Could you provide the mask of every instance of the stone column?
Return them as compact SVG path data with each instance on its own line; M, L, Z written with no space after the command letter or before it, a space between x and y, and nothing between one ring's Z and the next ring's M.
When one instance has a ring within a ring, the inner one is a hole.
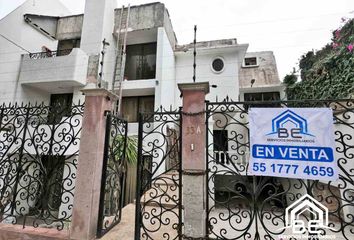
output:
M193 83L179 84L178 86L183 96L183 110L184 114L182 114L182 160L183 180L182 197L184 209L184 234L186 239L201 238L206 237L206 183L206 132L205 121L205 96L209 91L209 82L204 82L202 83Z
M106 119L104 115L105 111L111 111L116 97L108 91L104 89L85 89L81 91L85 94L85 106L82 124L80 147L75 187L73 211L72 222L70 233L70 239L81 240L88 240L95 239L97 228L102 170L105 134Z

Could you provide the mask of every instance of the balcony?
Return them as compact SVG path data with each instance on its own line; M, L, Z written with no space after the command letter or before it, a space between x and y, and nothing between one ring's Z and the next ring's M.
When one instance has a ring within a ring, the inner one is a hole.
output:
M55 93L72 92L74 87L81 87L86 84L86 80L89 56L85 52L78 48L71 49L73 50L50 51L38 53L34 53L23 55L20 72L19 82L25 86L29 86L51 93Z

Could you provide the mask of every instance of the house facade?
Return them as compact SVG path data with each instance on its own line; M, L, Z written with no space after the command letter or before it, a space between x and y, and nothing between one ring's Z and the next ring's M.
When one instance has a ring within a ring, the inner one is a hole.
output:
M160 2L122 8L116 8L114 0L86 0L85 14L73 15L57 0L28 0L0 21L0 77L0 102L4 104L41 102L54 108L64 109L73 105L77 105L85 99L81 90L99 87L114 91L120 98L120 115L129 122L129 135L138 135L138 116L140 112L152 112L161 107L165 109L176 109L183 104L178 85L193 82L194 46L196 51L196 82L208 82L212 87L205 99L212 102L228 98L234 101L274 101L284 99L284 88L280 81L274 55L271 51L259 52L247 52L248 44L239 43L236 38L206 41L182 45L178 43L168 11L164 4ZM211 145L209 154L214 156L217 161L224 161L228 157L238 154L233 143L226 144L235 131L247 137L247 128L239 125L232 126L226 130L214 124L220 119L216 116L209 121L213 134L209 135ZM32 174L39 168L54 169L57 164L62 172L55 178L65 178L68 186L75 183L76 164L79 146L75 140L62 147L66 150L59 153L64 157L62 166L59 158L52 159L54 164L42 167L34 166L28 169ZM56 218L69 219L72 213L73 194L69 192L65 202L56 206ZM45 155L55 155L44 149L36 152L33 146L25 147L27 157L36 156L45 161ZM52 126L68 120L65 111L58 110L54 118L47 123ZM219 174L214 183L217 190L227 185L230 176ZM22 214L30 213L35 198L29 203L18 200L23 209ZM237 160L240 165L246 166L249 154L247 151ZM58 139L65 126L54 129L52 138ZM71 123L75 136L79 139L78 127ZM20 145L13 144L11 152L16 152ZM4 213L12 216L11 209L5 207ZM27 129L29 135L34 135L35 129ZM124 58L120 58L122 47L125 51ZM246 137L244 146L245 150L249 141ZM161 162L160 158L155 158L150 161ZM14 222L12 217L3 221ZM79 115L69 120L75 122ZM50 127L43 132L51 132ZM55 131L59 132L54 138ZM246 118L241 121L247 122Z
M102 74L102 81L106 88L111 89L116 66L118 30L121 35L126 31L120 28L120 15L123 9L115 8L114 1L86 1L85 15L71 15L59 1L51 0L49 1L27 1L0 21L1 39L0 71L2 84L0 101L5 103L14 102L43 102L48 104L58 98L69 104L83 98L80 90L90 84L99 84L90 82L90 75ZM126 58L122 84L122 98L121 113L130 123L137 122L138 111L150 112L161 106L174 109L182 104L177 84L192 82L193 72L193 44L179 45L176 38L168 11L163 3L152 3L136 6L131 6L128 18L126 44ZM224 39L196 43L196 82L208 82L213 86L207 100L223 99L227 96L233 100L274 99L266 96L260 98L250 93L274 93L274 98L284 99L283 89L277 71L274 55L270 52L247 53L248 44L239 44L236 39ZM103 38L107 43L104 56L100 53L103 49ZM8 26L18 26L15 30ZM103 60L102 66L96 63ZM254 63L248 61L256 58ZM250 84L253 78L255 84Z

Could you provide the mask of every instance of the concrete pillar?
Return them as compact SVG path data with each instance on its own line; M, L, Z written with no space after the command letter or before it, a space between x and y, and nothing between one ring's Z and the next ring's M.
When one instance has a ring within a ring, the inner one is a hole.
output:
M205 121L205 96L209 91L209 83L193 83L179 84L178 86L183 96L183 110L184 114L182 114L182 159L183 181L182 195L184 210L184 235L186 239L202 238L206 236L206 183L206 144Z
M99 208L100 191L103 159L106 119L104 115L105 111L111 110L116 97L108 91L104 89L87 89L82 91L85 95L85 104L80 141L80 150L77 170L77 174L74 197L73 214L70 235L70 239L85 240L95 239L96 234Z
M87 82L96 84L99 79L97 74L102 73L102 81L106 82L101 82L102 86L106 86L106 83L111 83L113 79L114 66L115 62L116 42L113 36L112 31L114 30L115 20L115 15L114 10L117 5L117 0L85 0L85 6L84 17L82 29L80 48L89 55L89 65ZM101 52L103 49L103 42L104 38L109 45L106 45L105 49L104 60ZM98 63L103 60L104 62L103 67Z

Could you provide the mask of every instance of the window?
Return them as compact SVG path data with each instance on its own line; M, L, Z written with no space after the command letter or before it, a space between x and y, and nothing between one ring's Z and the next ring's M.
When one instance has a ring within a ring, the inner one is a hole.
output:
M228 165L229 161L228 152L228 135L227 130L214 130L213 133L213 140L214 154L214 158L217 164L218 163L224 164L227 163Z
M122 100L122 113L124 118L129 122L137 122L138 120L139 113L144 112L150 113L154 112L154 96L141 96L139 97L123 97Z
M73 48L79 48L81 40L79 39L70 39L68 40L61 40L58 42L57 55L58 56L62 56L70 54Z
M220 57L215 58L212 62L212 68L213 72L217 73L221 73L224 69L224 60Z
M71 112L71 108L73 95L74 94L71 93L67 94L52 94L50 100L50 107L48 115L48 124L56 124L60 123L61 119L66 116L68 116Z
M156 43L149 43L147 44L129 45L126 50L126 54L125 75L125 79L129 80L150 79L154 79L156 71Z
M228 151L228 141L227 130L214 130L213 133L213 139L214 147L214 151Z
M245 93L244 96L244 100L247 101L260 101L258 102L267 101L275 101L280 100L280 93L278 92L265 92L261 93ZM266 103L264 104L261 103L257 104L251 104L252 107L278 107L281 105L278 103ZM246 110L248 107L249 106L246 106Z
M245 58L244 61L244 67L251 67L258 66L257 59L257 57L248 57L250 58Z
M143 169L141 179L142 186L141 191L142 191L141 194L142 194L147 191L151 188L152 173L153 167L152 169L153 163L153 157L149 155L143 155L142 158L143 165Z
M65 156L53 156L43 155L41 158L41 163L43 167L40 172L39 178L42 183L40 191L40 195L37 202L36 207L37 210L47 210L52 212L54 211L58 211L60 207L62 200L62 189L63 175L65 163Z

